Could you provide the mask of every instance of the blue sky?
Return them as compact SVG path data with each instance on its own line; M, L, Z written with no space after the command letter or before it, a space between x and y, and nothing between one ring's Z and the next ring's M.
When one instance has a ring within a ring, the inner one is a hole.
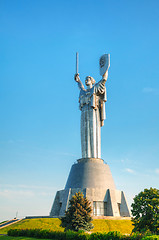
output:
M0 0L0 107L1 111L0 122L0 221L13 218L18 210L18 217L29 215L48 215L50 211L56 191L64 188L72 164L81 157L80 142L80 112L78 108L78 97L79 91L77 85L73 79L75 72L75 53L79 51L79 73L83 82L87 75L93 76L96 80L100 81L98 62L101 55L105 53L110 53L111 63L108 80L106 84L108 99L106 106L107 119L102 130L102 157L110 166L117 189L125 191L129 205L131 205L133 197L145 188L154 187L159 188L159 73L159 17L158 13L159 5L159 0L124 0L114 0L110 1L104 0L70 0L66 1L62 0L25 0Z

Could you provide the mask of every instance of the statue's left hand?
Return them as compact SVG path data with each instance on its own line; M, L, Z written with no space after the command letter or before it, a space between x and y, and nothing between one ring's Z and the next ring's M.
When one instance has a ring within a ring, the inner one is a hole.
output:
M108 71L106 71L103 76L103 80L104 78L107 82L108 75Z

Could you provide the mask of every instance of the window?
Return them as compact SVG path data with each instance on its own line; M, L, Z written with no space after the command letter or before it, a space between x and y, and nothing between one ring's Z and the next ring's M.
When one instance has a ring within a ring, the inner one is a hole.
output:
M122 204L118 203L118 204L119 214L120 212L120 205Z
M93 215L96 216L106 216L106 211L107 213L106 206L107 208L106 203L107 202L99 201L94 201L93 204Z

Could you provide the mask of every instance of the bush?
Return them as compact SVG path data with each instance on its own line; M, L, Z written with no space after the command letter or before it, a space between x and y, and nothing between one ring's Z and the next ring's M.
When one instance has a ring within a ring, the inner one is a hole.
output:
M144 189L144 191L135 196L134 201L131 206L132 206L132 213L133 217L132 220L134 227L133 231L135 232L138 231L142 233L149 231L155 234L159 234L159 189L151 188L149 189Z
M124 236L119 232L115 231L111 231L113 232L103 233L93 233L91 234L89 239L92 240L118 240L123 239Z
M65 240L87 240L89 239L89 235L82 232L75 232L71 231L63 232L58 232L46 230L38 229L24 229L26 230L18 229L11 229L8 231L8 235L11 236L20 236L31 237L44 239L48 239Z
M146 236L141 239L143 240L159 240L159 236L155 235L151 235L153 236Z
M42 239L46 239L65 240L159 240L159 236L152 235L150 236L147 235L147 236L140 233L133 233L133 234L129 236L123 235L119 232L115 231L116 232L100 233L94 233L90 234L90 235L83 232L75 232L70 230L65 232L57 232L48 230L36 229L24 229L26 230L18 229L11 229L8 231L8 235L10 236L14 236L31 237Z

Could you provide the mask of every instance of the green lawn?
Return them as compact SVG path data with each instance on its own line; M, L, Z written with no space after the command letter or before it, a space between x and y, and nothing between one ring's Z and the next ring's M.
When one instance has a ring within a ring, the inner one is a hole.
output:
M36 219L25 219L9 226L4 228L0 229L0 234L7 234L8 230L11 229L16 229L14 228L21 229L33 229L37 228L40 229L44 229L56 231L64 231L64 228L60 227L60 223L61 223L60 219L56 218L40 218Z
M133 228L131 220L110 220L100 219L97 219L93 220L94 229L93 227L92 232L102 232L117 231L121 232L123 234L129 234L131 233Z
M11 229L17 228L18 229L33 229L38 228L50 230L55 231L64 231L64 228L60 227L60 223L61 223L60 219L56 218L40 218L38 219L26 219L14 224L9 226L2 229L0 229L0 234L7 234L8 230ZM122 233L123 234L130 234L132 230L133 227L132 226L131 220L111 220L99 219L98 219L93 220L94 230L93 228L91 232L101 232L118 231Z
M35 240L35 238L19 237L15 237L7 236L1 236L0 234L0 240ZM36 240L43 240L41 239L37 239L36 237ZM47 240L46 238L45 240ZM50 239L49 238L49 240L50 240Z

